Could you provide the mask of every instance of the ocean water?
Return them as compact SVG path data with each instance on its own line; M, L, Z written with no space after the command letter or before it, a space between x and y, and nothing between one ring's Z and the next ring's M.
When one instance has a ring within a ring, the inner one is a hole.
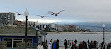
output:
M101 43L103 40L103 34L77 34L72 33L68 34L50 34L46 35L47 42L48 41L50 41L50 39L54 40L59 39L60 43L59 42L60 46L63 46L64 40L65 39L69 40L73 40L74 42L75 38L78 42L78 43L82 41L86 41L87 43L88 39L90 41L94 41L95 40L99 42L97 43ZM111 42L111 34L105 34L105 42L107 43Z

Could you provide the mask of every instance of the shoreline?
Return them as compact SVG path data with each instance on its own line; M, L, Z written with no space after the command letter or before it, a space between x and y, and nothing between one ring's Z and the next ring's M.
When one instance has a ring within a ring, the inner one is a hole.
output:
M103 34L103 32L47 32L45 33L52 34ZM111 34L111 32L105 32L105 34Z

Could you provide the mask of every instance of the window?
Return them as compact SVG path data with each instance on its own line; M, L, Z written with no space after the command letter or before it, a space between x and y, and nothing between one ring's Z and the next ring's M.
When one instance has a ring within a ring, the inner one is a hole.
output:
M4 38L4 41L7 41L7 47L12 47L12 39L10 38Z

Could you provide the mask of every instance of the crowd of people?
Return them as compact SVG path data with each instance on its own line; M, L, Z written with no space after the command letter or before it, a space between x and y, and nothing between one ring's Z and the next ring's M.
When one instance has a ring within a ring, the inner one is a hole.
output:
M40 49L59 49L59 40L58 39L53 41L52 43L52 38L49 43L47 43L47 39L45 42L39 43L37 48Z
M67 49L111 49L111 43L105 44L107 43L101 42L103 43L99 43L96 41L88 41L90 40L86 41L78 42L75 38L74 42L73 39L70 43L68 39L67 41L65 38L64 43L64 48ZM60 44L58 39L53 41L52 42L52 38L48 44L47 41L47 40L44 42L38 44L38 49L59 49L59 44Z
M69 48L67 47L69 46L70 49L111 49L111 43L105 44L107 43L101 42L103 43L99 43L96 41L88 41L90 40L87 41L77 42L77 40L75 40L71 42L70 43L69 45L67 44L67 40L65 38L64 43L65 49Z

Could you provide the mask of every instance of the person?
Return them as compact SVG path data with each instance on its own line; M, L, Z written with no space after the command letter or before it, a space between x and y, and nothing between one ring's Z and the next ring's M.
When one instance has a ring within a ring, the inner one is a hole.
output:
M74 45L72 41L72 44L71 49L74 49Z
M59 40L57 39L56 44L56 46L57 44L56 49L59 49Z
M83 42L80 42L79 47L79 49L83 49Z
M56 49L56 41L55 39L52 45L52 49Z
M75 41L75 44L77 44L77 40L75 39L74 43Z
M89 40L89 38L87 42L89 44L90 43Z
M44 49L48 49L48 46L46 42L44 42Z
M90 48L90 43L89 38L87 42L88 46L88 49Z
M83 42L83 45L84 49L87 49L87 44L84 40Z
M65 38L64 43L65 49L67 49L67 40Z
M50 41L52 44L52 39Z
M51 41L50 43L49 41L48 48L48 49L52 49Z
M41 47L40 43L39 43L37 48L40 49Z
M52 38L49 42L51 45L52 47Z
M38 45L38 49L43 49L43 45L39 43Z
M111 49L111 43L108 43L107 48L107 49Z
M104 49L103 44L104 46L104 42L102 42L101 45L101 49Z
M45 42L47 45L47 40Z
M97 48L97 41L94 41L94 48Z

